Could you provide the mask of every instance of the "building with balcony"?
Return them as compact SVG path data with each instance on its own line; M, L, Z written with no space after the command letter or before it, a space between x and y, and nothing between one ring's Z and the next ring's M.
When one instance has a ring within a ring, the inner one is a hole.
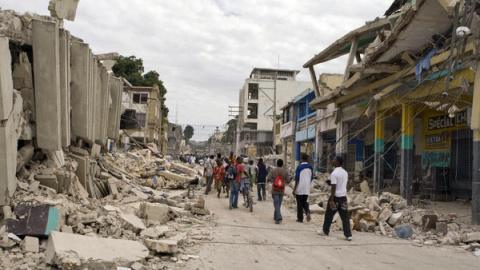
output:
M275 147L273 128L276 121L277 116L281 114L280 105L285 104L304 90L312 87L312 83L297 81L296 77L299 71L295 70L276 69L254 68L242 87L239 92L239 111L237 128L236 149L236 154L252 157L259 157L265 155L272 154Z

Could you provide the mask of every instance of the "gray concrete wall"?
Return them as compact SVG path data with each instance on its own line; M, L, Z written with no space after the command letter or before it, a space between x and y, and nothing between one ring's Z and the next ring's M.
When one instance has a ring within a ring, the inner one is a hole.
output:
M2 59L0 62L0 120L6 120L10 114L12 109L13 99L13 86L11 65L11 58L9 46L9 39L5 37L0 37L0 59Z
M72 135L79 138L88 139L89 135L89 104L89 94L88 87L89 83L88 79L89 73L89 65L90 57L88 44L76 42L73 42L71 46L71 94L72 116Z
M34 69L36 71L34 77L35 86L36 122L36 135L38 147L47 150L61 150L61 144L60 85L59 39L59 30L57 24L51 22L39 20L32 20L33 36L33 47Z
M59 55L60 63L60 80L61 102L61 131L62 137L61 139L62 147L66 147L70 146L71 138L71 124L70 119L71 105L70 103L71 99L70 86L71 80L70 57L70 51L71 37L69 31L63 30L65 29L60 29L60 40L59 47L60 57Z

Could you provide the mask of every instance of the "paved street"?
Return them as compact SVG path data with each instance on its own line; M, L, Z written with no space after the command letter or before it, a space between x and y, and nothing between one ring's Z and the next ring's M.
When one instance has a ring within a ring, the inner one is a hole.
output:
M257 202L252 213L248 212L244 207L234 210L229 210L227 198L218 198L212 194L206 197L206 206L216 217L211 229L212 241L201 245L199 256L200 260L190 260L187 265L187 269L368 269L372 270L377 269L478 269L480 259L471 253L462 251L455 247L444 246L438 247L417 247L407 240L392 239L370 233L354 232L354 239L351 243L345 240L341 231L332 232L328 237L318 236L315 232L320 225L322 217L317 215L312 217L312 222L302 224L295 222L296 216L295 212L282 206L283 222L279 226L273 223L273 208L271 196L264 202Z

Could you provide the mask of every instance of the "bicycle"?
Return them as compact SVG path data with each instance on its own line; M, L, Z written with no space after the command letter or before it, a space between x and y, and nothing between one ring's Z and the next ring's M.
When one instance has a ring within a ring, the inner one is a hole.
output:
M250 179L244 179L241 181L245 181L243 183L243 190L244 206L249 209L250 212L253 212L253 199L250 190Z

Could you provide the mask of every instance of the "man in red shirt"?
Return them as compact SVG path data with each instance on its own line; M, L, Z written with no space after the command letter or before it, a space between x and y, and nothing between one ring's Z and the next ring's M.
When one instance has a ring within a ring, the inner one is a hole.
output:
M221 188L225 175L225 169L222 165L222 161L219 159L217 159L217 166L215 167L213 175L214 175L215 184L215 188L216 188L218 193L216 197L220 198Z
M236 161L237 161L236 169L237 169L236 177L236 181L230 181L230 189L231 193L230 196L229 207L230 209L237 208L240 184L244 179L250 179L251 175L247 172L246 171L242 163L243 163L243 158L239 157Z

